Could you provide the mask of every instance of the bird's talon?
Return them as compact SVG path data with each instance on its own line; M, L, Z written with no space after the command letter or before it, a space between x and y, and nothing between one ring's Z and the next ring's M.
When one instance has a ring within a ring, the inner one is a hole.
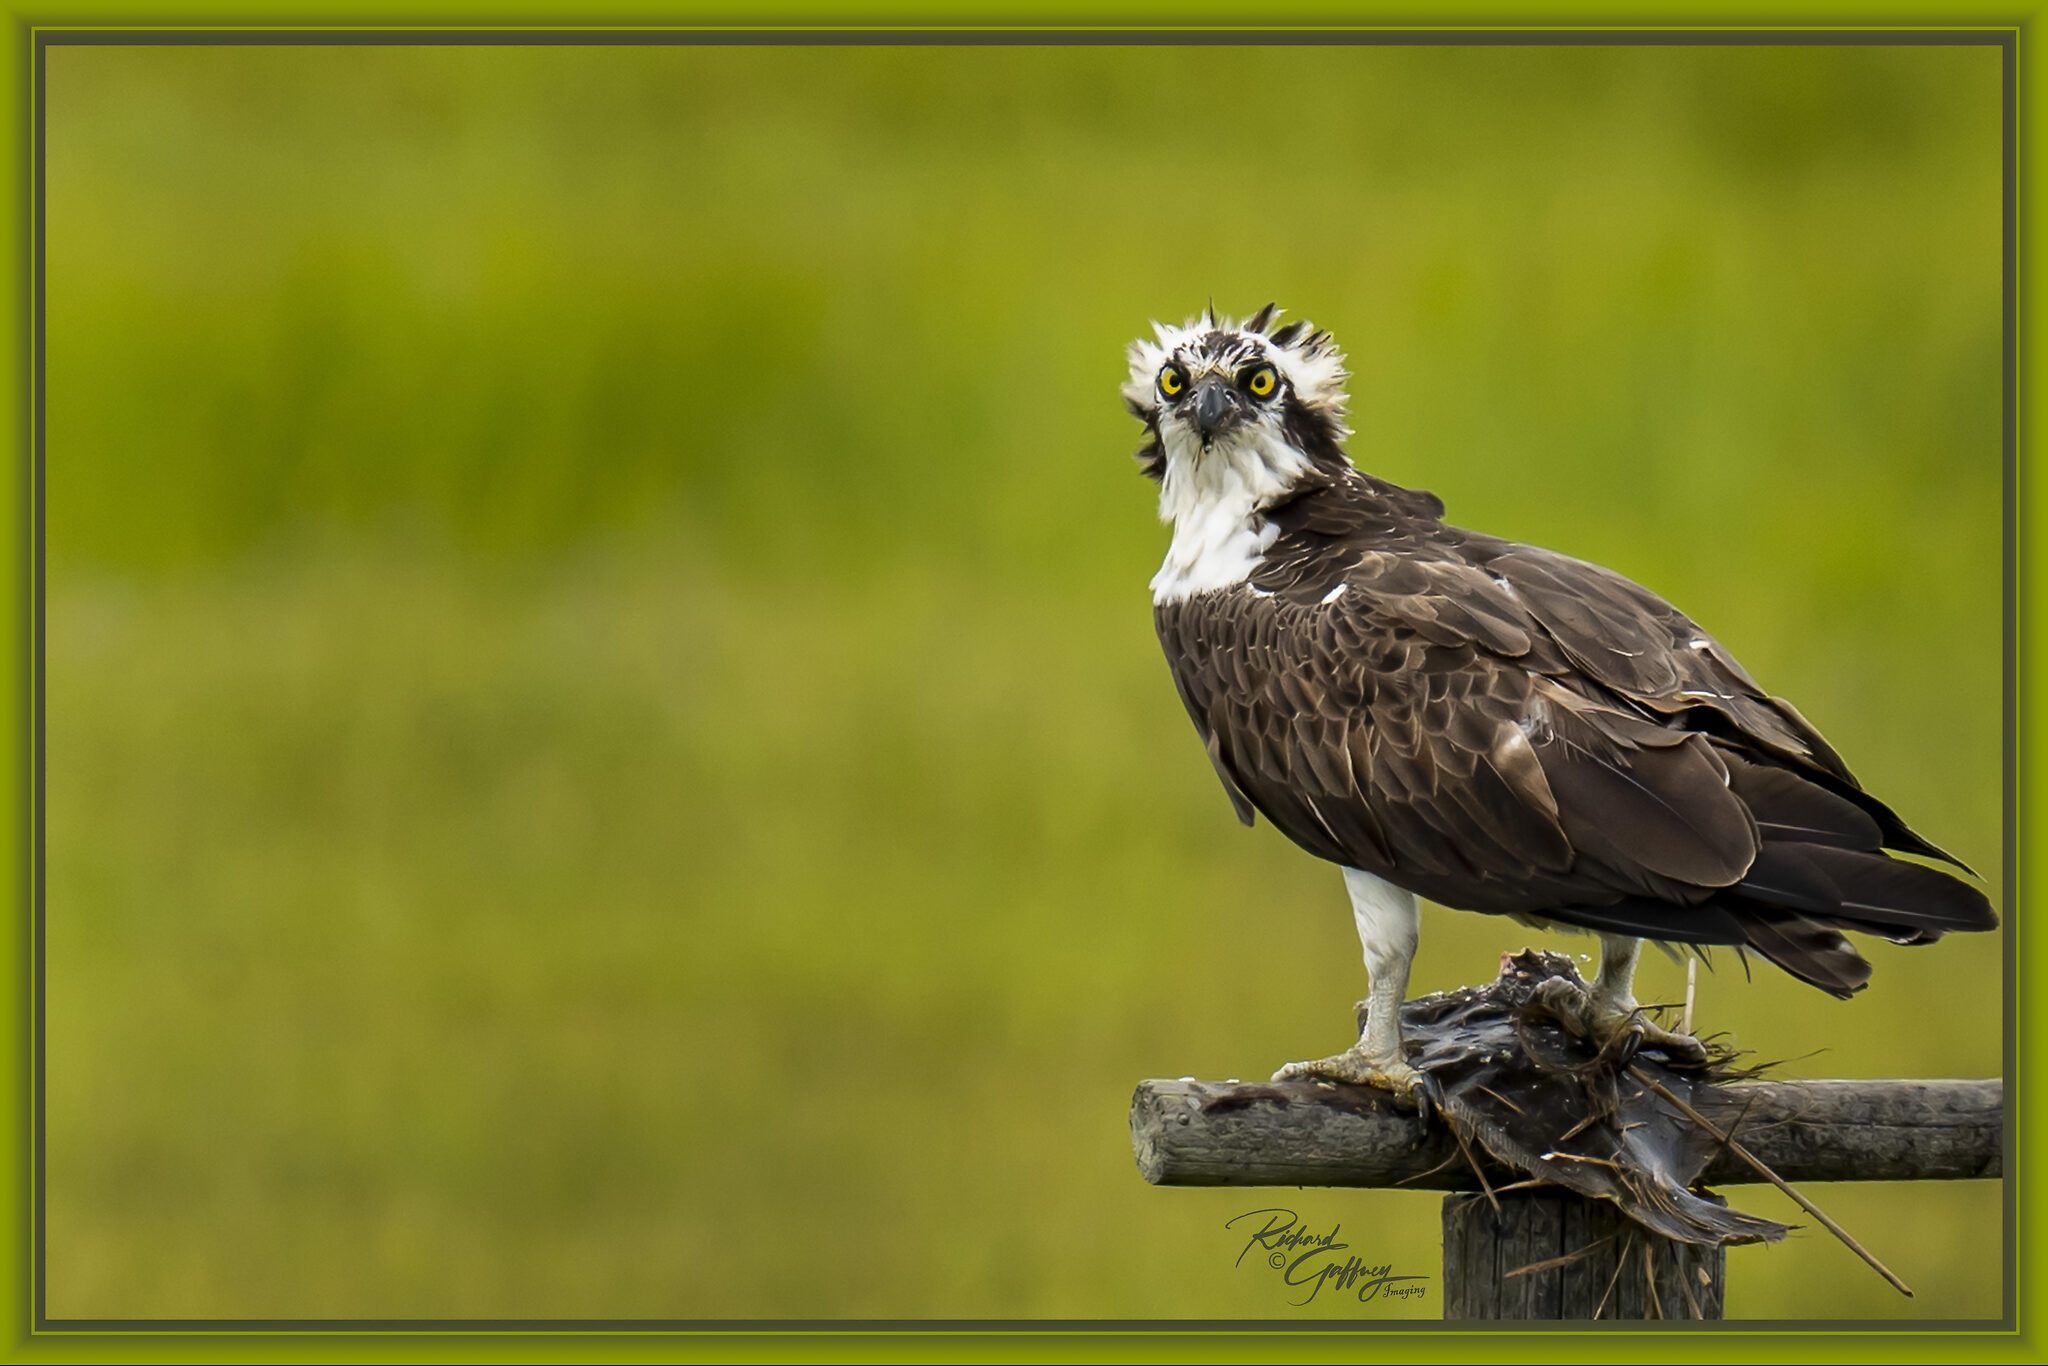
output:
M1663 1052L1672 1062L1701 1067L1709 1060L1705 1047L1696 1037L1668 1030L1646 1018L1638 1007L1604 1005L1587 986L1561 977L1553 977L1537 985L1532 999L1543 1006L1577 1036L1588 1038L1603 1050L1616 1043L1625 1035L1634 1035L1634 1050L1649 1048Z
M1706 1047L1697 1037L1668 1030L1646 1019L1638 1011L1631 1013L1627 1027L1639 1037L1641 1048L1655 1048L1665 1053L1672 1061L1694 1066L1703 1066L1709 1061Z
M1307 1080L1328 1088L1339 1082L1373 1087L1390 1092L1397 1103L1406 1108L1419 1108L1418 1095L1424 1076L1404 1059L1374 1056L1355 1046L1342 1053L1319 1059L1290 1062L1276 1071L1271 1080L1278 1082Z

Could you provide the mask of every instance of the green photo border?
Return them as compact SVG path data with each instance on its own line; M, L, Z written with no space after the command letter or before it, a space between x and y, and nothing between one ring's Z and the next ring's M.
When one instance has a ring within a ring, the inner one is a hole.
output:
M2048 1349L2028 1288L2041 1284L2041 1199L2028 1158L2042 1146L2040 1101L2024 1077L2045 963L2024 919L2038 877L2022 854L2038 827L2029 784L2042 756L2035 666L2038 563L2028 537L2039 517L2032 399L2041 376L2031 348L2041 155L2040 77L2032 43L2048 0L2033 8L1811 2L1794 11L1753 0L1676 11L1597 0L1547 14L1536 6L1449 0L1428 7L1295 2L1278 14L1204 0L1120 6L1114 14L1074 0L976 14L917 0L878 5L688 6L621 0L585 11L518 0L413 6L386 0L325 7L223 0L204 5L1 2L6 79L5 176L17 189L3 227L13 268L4 281L14 477L6 483L5 627L16 647L14 724L0 743L15 778L0 799L13 873L15 933L0 938L0 972L11 1006L0 1029L0 1089L14 1100L0 1129L0 1282L10 1290L0 1315L0 1357L23 1361L319 1360L524 1361L582 1360L1223 1361L1272 1356L1424 1353L1443 1361L1719 1360L1735 1349L1797 1361L2042 1361ZM39 964L42 626L40 188L41 50L50 41L251 41L326 33L344 40L461 41L510 30L536 41L615 40L659 33L667 40L936 41L1077 40L1315 41L1317 34L1398 41L1627 42L1984 42L2003 46L2006 78L2005 727L2007 1017L2006 1322L1987 1325L1565 1325L1482 1329L1458 1325L1010 1324L655 1325L416 1323L368 1325L51 1325L40 1320Z

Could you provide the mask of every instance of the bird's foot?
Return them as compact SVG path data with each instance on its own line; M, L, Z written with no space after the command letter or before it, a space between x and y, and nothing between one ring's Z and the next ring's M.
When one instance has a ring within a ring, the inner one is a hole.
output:
M1575 1031L1591 1040L1604 1051L1626 1035L1636 1036L1636 1049L1651 1048L1662 1052L1675 1063L1703 1067L1709 1059L1705 1046L1696 1037L1668 1030L1646 1018L1639 1006L1605 999L1598 990L1562 977L1552 977L1538 984L1533 998Z
M1360 1043L1341 1053L1318 1059L1290 1062L1273 1073L1274 1082L1305 1080L1346 1083L1376 1087L1391 1092L1397 1104L1407 1108L1419 1108L1419 1094L1424 1075L1396 1053L1370 1052Z

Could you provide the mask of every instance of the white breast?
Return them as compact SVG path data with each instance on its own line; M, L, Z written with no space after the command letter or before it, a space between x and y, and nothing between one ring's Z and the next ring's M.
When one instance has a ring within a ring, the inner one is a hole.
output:
M1175 521L1173 537L1164 561L1150 583L1155 603L1179 601L1196 594L1242 583L1247 579L1277 535L1275 526L1254 527L1251 509L1213 505Z
M1159 513L1174 528L1166 556L1150 584L1155 603L1162 604L1245 582L1277 537L1279 529L1265 522L1260 511L1285 492L1309 465L1305 455L1258 432L1243 442L1204 450L1168 440Z

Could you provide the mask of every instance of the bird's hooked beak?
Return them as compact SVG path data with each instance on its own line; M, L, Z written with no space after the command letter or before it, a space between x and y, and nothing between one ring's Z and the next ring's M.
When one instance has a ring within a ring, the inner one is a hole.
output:
M1189 397L1193 423L1205 446L1211 443L1218 434L1233 424L1242 413L1243 404L1234 386L1226 378L1211 376L1198 381Z

